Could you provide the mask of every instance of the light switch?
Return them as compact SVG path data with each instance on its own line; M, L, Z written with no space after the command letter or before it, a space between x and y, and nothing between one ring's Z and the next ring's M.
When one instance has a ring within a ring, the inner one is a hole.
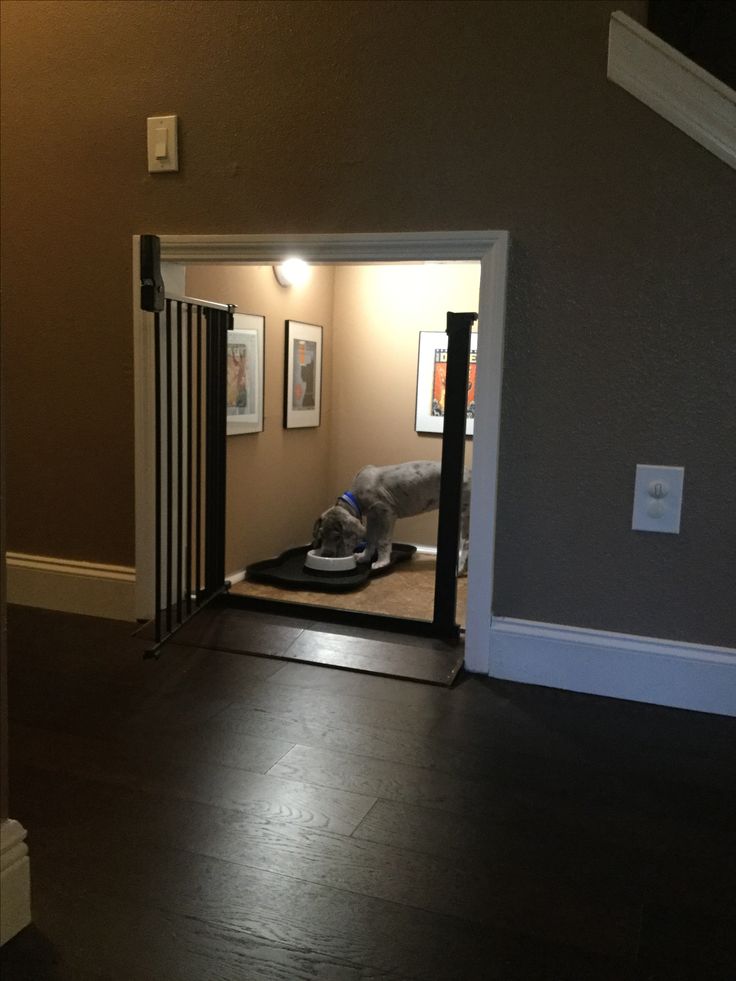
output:
M632 525L632 530L649 531L679 534L684 475L684 468L667 466L637 465L636 472Z
M148 117L147 124L148 170L152 173L171 171L178 171L177 115L165 116Z
M155 132L155 156L157 160L165 158L168 156L167 143L167 129L164 127L158 127Z

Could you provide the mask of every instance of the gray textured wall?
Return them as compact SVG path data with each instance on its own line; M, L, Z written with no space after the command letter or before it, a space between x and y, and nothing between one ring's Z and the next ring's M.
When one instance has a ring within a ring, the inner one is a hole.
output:
M616 7L644 20L642 2L477 3L9 2L3 4L4 327L7 332L9 548L120 564L133 562L133 410L130 237L134 232L252 232L507 228L512 236L499 502L496 613L719 644L735 642L734 553L736 546L734 360L736 179L732 170L605 79L608 18ZM686 469L682 533L679 537L636 534L629 529L635 463L682 464ZM180 115L181 172L150 177L145 164L145 116L166 111Z

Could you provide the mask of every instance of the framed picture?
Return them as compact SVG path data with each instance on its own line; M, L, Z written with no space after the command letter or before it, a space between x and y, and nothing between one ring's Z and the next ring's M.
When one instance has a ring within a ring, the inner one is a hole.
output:
M286 320L285 343L284 429L316 427L320 426L321 402L322 346L322 327L297 321Z
M422 331L419 335L419 346L415 428L418 433L442 433L444 424L445 386L447 362L447 334L443 332L429 332ZM466 436L472 436L474 431L477 333L472 332L469 367Z
M263 316L235 313L234 318L234 329L227 334L227 435L235 435L261 432L263 428L264 382L264 332L265 320Z

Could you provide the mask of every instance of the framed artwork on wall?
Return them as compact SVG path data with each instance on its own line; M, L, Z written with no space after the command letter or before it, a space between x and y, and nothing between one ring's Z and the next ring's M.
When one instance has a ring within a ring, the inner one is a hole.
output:
M258 433L263 430L264 380L264 337L265 317L256 315L235 313L234 318L234 329L227 334L227 435Z
M421 331L419 335L419 346L416 403L415 430L419 433L442 433L444 425L444 412L445 384L447 361L447 334L442 332ZM477 333L472 333L469 366L466 435L471 437L474 432Z
M322 327L297 321L286 320L285 342L284 429L319 427L321 414Z

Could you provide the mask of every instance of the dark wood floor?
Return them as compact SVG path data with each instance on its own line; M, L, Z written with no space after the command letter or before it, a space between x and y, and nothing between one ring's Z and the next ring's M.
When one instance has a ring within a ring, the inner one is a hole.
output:
M453 683L464 662L464 644L461 640L421 639L408 634L362 629L356 633L356 627L299 619L296 611L290 616L262 613L251 610L234 608L226 601L202 610L176 633L176 643L181 646L191 646L239 654L254 654L307 664L313 664L449 686ZM152 629L146 629L146 635L153 637Z
M0 952L3 981L190 981L255 979L349 981L412 979L698 981L735 979L736 725L733 720L462 676L450 689L265 658L171 646L159 662L140 661L140 645L125 624L19 608L10 610L11 811L29 830L35 922Z

